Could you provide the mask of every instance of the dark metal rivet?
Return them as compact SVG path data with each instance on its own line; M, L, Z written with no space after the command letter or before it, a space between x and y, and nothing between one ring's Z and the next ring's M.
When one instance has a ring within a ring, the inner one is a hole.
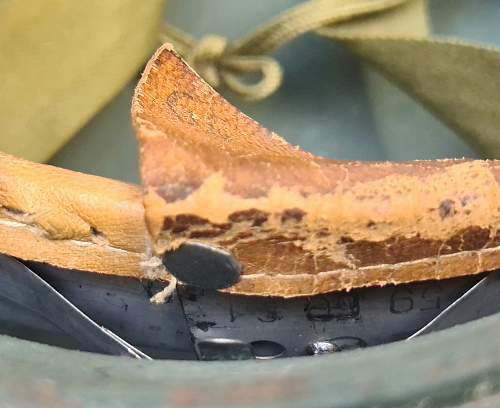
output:
M198 242L189 242L181 245L176 249L165 254L163 262L167 269L179 280L184 283L206 289L220 289L227 288L237 283L240 279L241 266L229 252Z

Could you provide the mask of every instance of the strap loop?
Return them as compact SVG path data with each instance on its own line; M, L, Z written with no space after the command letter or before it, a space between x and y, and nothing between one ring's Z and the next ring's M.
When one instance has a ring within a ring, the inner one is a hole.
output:
M278 62L271 57L261 56L226 56L228 42L224 37L213 35L206 35L185 55L186 60L212 87L217 88L223 83L231 90L247 100L258 100L263 99L270 95L280 86L282 79L282 70ZM253 83L247 83L244 79L245 74L259 74L258 80Z
M266 56L236 56L223 59L221 63L223 67L221 74L227 87L240 96L245 99L255 101L265 99L276 91L280 86L282 81L283 73L281 66L274 58ZM246 74L257 74L261 76L255 83L247 83L243 77Z
M215 35L206 35L197 43L185 57L187 62L213 87L219 87L221 82L219 72L219 65L227 46L227 40L223 37Z
M269 96L277 90L282 82L283 72L279 62L272 57L261 55L273 52L302 34L332 24L396 7L409 0L311 0L290 9L279 15L250 35L230 45L224 37L213 35L206 35L198 42L194 38L167 24L161 36L162 42L171 42L177 50L198 73L215 89L223 85L247 100L260 100ZM255 83L249 83L243 78L249 74L256 74L260 76Z

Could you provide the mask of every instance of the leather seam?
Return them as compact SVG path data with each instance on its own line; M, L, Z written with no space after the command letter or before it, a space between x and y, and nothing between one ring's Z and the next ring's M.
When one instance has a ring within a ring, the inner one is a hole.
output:
M15 228L26 228L30 230L34 233L40 235L49 240L54 241L68 241L80 246L95 246L104 247L112 251L122 252L126 253L135 254L141 254L141 252L132 251L121 248L111 245L108 243L101 243L83 240L71 239L55 239L51 238L49 232L35 224L25 223L15 220L3 218L0 217L0 223L8 227ZM102 233L100 232L97 234L92 231L96 228L91 228L91 237L95 236L98 240L102 241L104 238Z

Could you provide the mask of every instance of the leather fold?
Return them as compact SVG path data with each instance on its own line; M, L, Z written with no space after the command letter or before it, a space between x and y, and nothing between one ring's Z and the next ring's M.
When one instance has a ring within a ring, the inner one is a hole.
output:
M148 239L144 221L144 211L142 203L142 191L140 187L112 180L27 161L0 152L0 252L22 259L43 262L60 267L108 274L137 277L144 276L143 262L148 261Z

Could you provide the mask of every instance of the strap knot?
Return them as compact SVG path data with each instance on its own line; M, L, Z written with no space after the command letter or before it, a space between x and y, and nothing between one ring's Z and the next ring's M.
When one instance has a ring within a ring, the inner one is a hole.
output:
M206 35L196 44L186 56L186 60L191 67L196 71L214 88L219 87L221 83L219 72L220 61L227 47L227 40L223 37L215 35Z
M302 34L365 15L369 15L399 6L410 0L361 0L348 2L335 0L313 0L298 5L282 13L250 35L230 45L224 37L213 35L206 35L198 42L191 36L169 25L165 25L160 39L165 42L172 42L178 51L197 72L214 88L224 85L232 91L249 100L260 100L269 96L277 90L281 84L283 75L282 68L276 59L267 55ZM259 76L255 82L248 81L248 76Z
M260 100L266 98L278 89L282 80L282 68L274 58L266 56L257 56L239 55L231 51L226 38L215 35L206 35L194 46L186 56L187 61L212 87L217 88L223 85L248 100ZM259 75L257 81L251 83L245 80L245 75Z

